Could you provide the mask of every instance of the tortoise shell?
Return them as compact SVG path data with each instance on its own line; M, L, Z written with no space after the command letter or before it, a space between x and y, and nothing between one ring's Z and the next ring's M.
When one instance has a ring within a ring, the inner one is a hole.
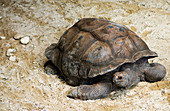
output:
M147 58L155 57L158 55L157 54L149 49L145 42L142 39L129 29L123 25L118 24L107 20L92 18L85 18L80 20L76 23L64 33L57 44L56 48L60 51L59 52L56 56L56 60L54 64L58 67L63 74L68 76L72 76L80 78L91 78L95 77L99 75L103 75L109 72L114 70L125 63L130 63L134 62L143 57L149 57Z

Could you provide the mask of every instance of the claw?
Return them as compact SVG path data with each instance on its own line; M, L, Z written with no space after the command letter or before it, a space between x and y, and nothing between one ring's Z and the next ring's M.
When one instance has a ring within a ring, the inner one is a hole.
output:
M78 94L77 88L73 88L75 89L70 90L68 94L67 95L68 97L73 98L77 97L78 96L77 92Z

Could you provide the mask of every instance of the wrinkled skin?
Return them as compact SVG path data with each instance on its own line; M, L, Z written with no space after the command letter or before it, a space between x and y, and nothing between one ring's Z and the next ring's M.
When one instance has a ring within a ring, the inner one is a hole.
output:
M112 83L108 82L103 82L105 83L99 83L91 85L80 85L80 86L76 88L71 90L67 96L71 98L78 98L83 100L92 99L97 99L106 97L111 91L112 89Z
M149 64L147 58L143 58L139 60L136 63L132 64L127 64L123 65L121 69L120 68L120 72L116 72L113 77L113 83L117 85L116 86L120 87L129 88L134 85L135 85L140 81L154 82L159 81L163 79L166 73L166 70L164 66L158 63L153 63Z

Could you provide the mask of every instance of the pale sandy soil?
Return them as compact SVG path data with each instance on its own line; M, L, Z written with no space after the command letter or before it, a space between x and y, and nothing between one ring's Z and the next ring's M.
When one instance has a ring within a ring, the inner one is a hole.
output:
M166 111L170 110L170 0L91 0L93 1L87 0L0 0L0 111L31 111L29 110L38 111L91 111L125 111L129 110L138 111ZM147 43L151 50L156 51L160 57L150 60L150 62L158 62L163 64L167 69L167 74L163 81L152 83L141 82L136 86L131 89L124 91L112 92L109 97L103 99L86 101L70 99L66 97L68 90L72 88L72 87L66 84L55 75L48 75L44 72L43 65L47 60L44 54L44 49L52 43L56 43L65 30L67 29L80 19L86 17L93 17L107 19L125 25L135 32ZM24 36L29 36L31 41L26 45L21 44L19 40L12 39L17 34L21 34ZM7 55L7 49L13 49L16 51ZM3 38L4 35L7 38Z

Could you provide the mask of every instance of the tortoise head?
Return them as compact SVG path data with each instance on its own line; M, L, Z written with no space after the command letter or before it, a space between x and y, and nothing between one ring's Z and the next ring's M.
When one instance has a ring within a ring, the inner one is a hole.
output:
M129 75L124 71L122 72L118 72L114 73L113 78L113 82L116 86L121 87L127 87L129 83Z
M140 81L139 72L137 72L129 68L128 68L123 71L114 73L113 78L113 82L116 86L120 87L129 88L134 85L135 85Z

